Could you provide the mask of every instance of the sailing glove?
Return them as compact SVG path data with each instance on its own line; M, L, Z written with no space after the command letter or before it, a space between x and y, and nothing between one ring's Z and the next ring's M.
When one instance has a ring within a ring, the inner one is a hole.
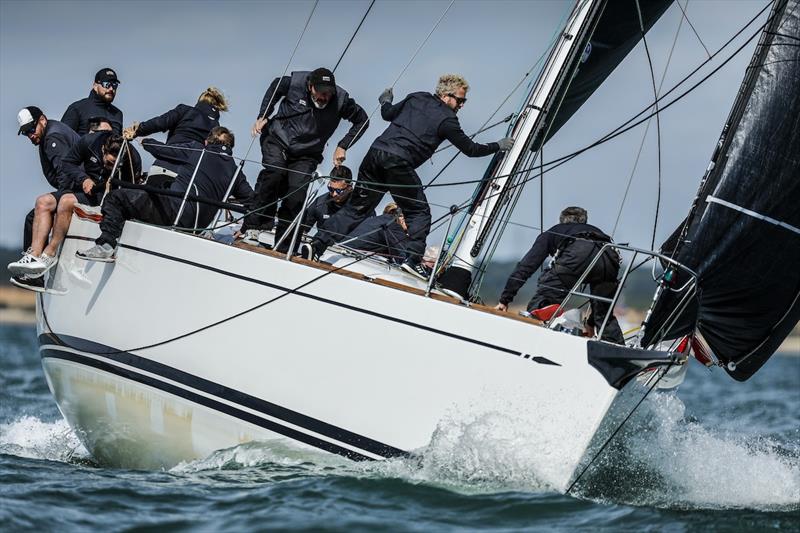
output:
M393 88L386 88L381 94L378 99L380 105L387 103L391 104L393 101Z
M499 151L507 151L511 149L514 143L513 139L509 137L508 137L499 140L497 143L499 147Z

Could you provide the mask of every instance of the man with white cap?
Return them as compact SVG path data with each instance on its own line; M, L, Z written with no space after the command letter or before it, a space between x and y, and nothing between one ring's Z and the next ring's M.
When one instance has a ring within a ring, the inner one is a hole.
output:
M33 145L38 146L41 166L44 177L55 190L37 197L35 207L27 216L25 222L23 245L23 258L9 266L36 261L41 255L51 229L56 211L58 200L65 194L71 192L62 186L64 174L63 159L74 144L78 141L79 137L71 128L56 120L48 119L37 106L29 106L20 110L17 117L19 126L18 135L26 135ZM14 284L35 290L44 290L42 277L34 278L23 275L17 275L11 280ZM33 241L37 241L38 246L33 247Z
M112 104L115 98L120 82L114 69L107 67L99 70L95 75L93 86L88 97L72 103L65 112L61 120L65 124L69 126L80 135L84 135L90 131L90 119L94 117L103 117L108 119L115 133L122 134L123 122L123 114L121 110Z

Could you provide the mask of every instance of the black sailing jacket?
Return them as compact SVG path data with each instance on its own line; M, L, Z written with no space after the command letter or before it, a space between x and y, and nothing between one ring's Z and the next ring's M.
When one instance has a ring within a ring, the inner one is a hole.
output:
M76 192L82 192L82 182L88 177L95 181L96 186L101 185L110 174L110 170L105 169L102 158L102 147L108 137L114 133L110 131L99 131L89 133L81 137L72 147L62 160L63 170L59 188L63 190L70 190ZM121 161L122 181L132 181L141 174L141 158L135 148L128 144L132 158L130 164L126 157Z
M197 171L190 193L200 197L208 198L217 201L226 201L225 194L238 166L231 156L230 150L227 146L215 144L205 146L199 143L189 143L176 149L153 139L143 139L142 147L156 158L165 160L173 164L178 176L168 188L173 191L186 192L202 153L203 158ZM218 211L217 207L197 202L187 202L178 225L188 227L207 227ZM249 200L253 192L243 172L239 172L236 181L231 189L231 195L240 200ZM183 199L167 196L168 201L174 206L176 213ZM199 204L199 217L196 209Z
M198 102L194 107L181 104L161 115L140 123L137 132L137 136L144 137L157 132L167 132L166 144L174 144L192 142L203 143L211 130L219 125L220 112L217 108L205 102Z
M102 99L92 90L87 98L76 101L69 106L62 117L61 121L82 136L89 132L89 119L93 117L105 117L110 121L113 131L118 134L122 134L123 122L123 115L122 111L111 103L106 102Z
M308 87L309 72L301 71L273 80L262 101L259 116L270 116L279 100L280 104L275 116L269 119L267 129L264 134L271 137L293 157L308 156L320 161L326 144L337 128L342 119L353 123L348 133L336 144L346 150L361 137L368 127L368 117L364 109L355 102L343 88L336 86L336 94L324 109L317 109L312 102Z
M556 274L567 276L574 278L574 283L601 247L590 242L590 247L584 247L582 242L575 246L577 236L600 243L611 242L611 238L598 228L592 225L579 223L562 223L552 227L537 237L531 248L520 261L509 278L500 299L501 303L508 304L513 300L519 290L530 277L542 264L548 256L555 256L558 251L559 257L552 266ZM592 271L605 267L605 277L616 279L619 266L619 256L615 253L604 253L604 257Z
M63 159L69 152L72 146L79 140L79 136L69 127L59 121L48 119L42 140L38 147L42 171L49 184L57 189L61 189L64 171L63 164Z
M482 144L473 142L461 129L456 113L436 96L426 92L410 93L404 100L396 104L384 103L381 107L381 116L392 124L373 142L372 147L398 156L416 168L432 157L437 147L446 139L469 157L482 157L496 152L500 149L497 143Z

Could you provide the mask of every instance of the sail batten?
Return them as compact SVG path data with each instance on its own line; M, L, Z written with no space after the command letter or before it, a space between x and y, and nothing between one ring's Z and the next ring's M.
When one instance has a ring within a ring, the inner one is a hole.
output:
M680 238L674 234L662 248L675 248L675 259L698 273L698 292L684 320L670 328L667 339L697 329L734 379L746 380L766 362L800 319L800 47L785 45L800 38L800 0L782 0L775 3L723 132L720 147L698 194L694 209ZM649 328L652 333L661 327L680 294L665 291L657 302ZM643 344L653 341L646 334Z

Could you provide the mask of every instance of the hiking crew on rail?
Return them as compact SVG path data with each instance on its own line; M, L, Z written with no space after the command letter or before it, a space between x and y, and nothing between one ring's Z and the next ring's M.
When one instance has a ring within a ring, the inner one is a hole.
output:
M446 139L468 157L481 157L512 148L513 140L506 138L487 144L474 143L462 130L456 114L464 106L469 85L462 76L448 74L440 77L434 94L423 92L412 93L394 106L392 89L386 89L379 97L382 118L391 122L384 132L373 142L359 168L356 187L347 205L331 218L322 230L316 234L311 244L304 246L303 255L308 258L318 258L328 246L343 239L357 226L372 213L386 192L390 192L394 200L403 212L409 235L402 268L420 278L427 279L428 273L421 263L431 225L431 212L419 177L415 169L430 158L441 143Z

